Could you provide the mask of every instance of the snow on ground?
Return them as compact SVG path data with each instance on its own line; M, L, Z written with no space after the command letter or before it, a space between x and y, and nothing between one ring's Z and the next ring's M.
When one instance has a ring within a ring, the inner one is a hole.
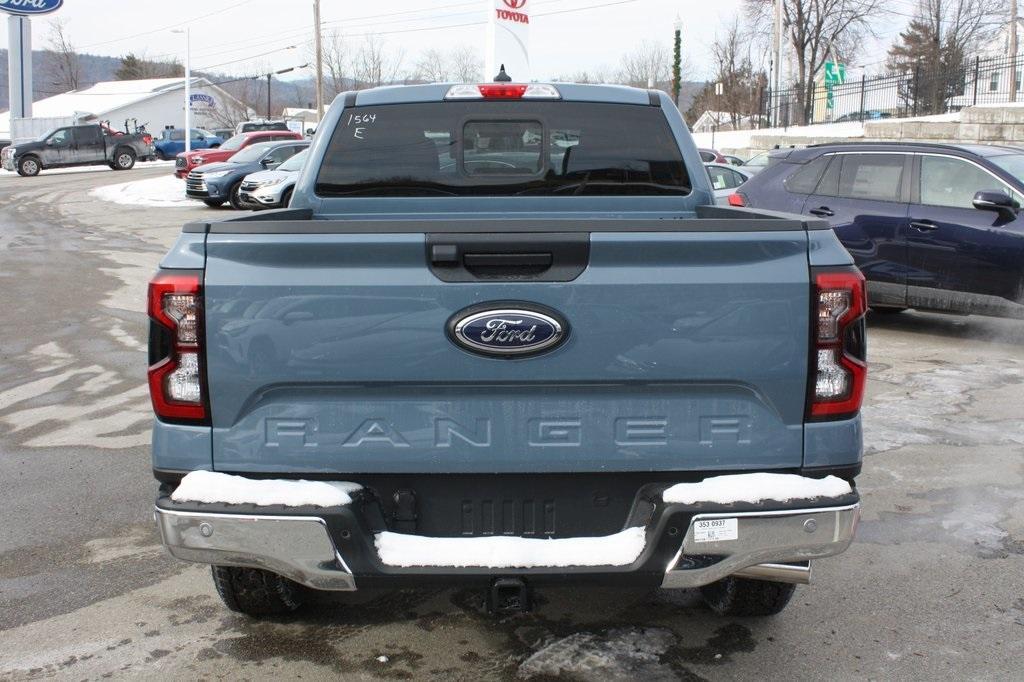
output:
M816 479L790 474L753 473L711 477L697 483L679 483L664 491L663 500L667 503L694 504L701 503L712 503L727 504L737 502L757 503L764 500L787 501L791 499L806 499L822 497L838 497L852 492L850 484L834 476Z
M239 504L330 507L341 506L351 503L350 493L360 489L360 485L347 482L259 479L253 479L210 471L193 471L186 475L172 495L172 500L179 502L189 502Z
M90 195L102 200L120 204L155 207L203 206L198 202L185 196L185 181L171 174L159 177L104 186L91 190Z
M91 166L78 166L62 168L57 168L42 170L39 175L59 175L73 173L124 173L124 171L115 171L107 166L97 165ZM172 168L176 162L169 161L137 162L136 169L143 169L163 167ZM13 177L18 177L17 171L10 171L0 168L0 177L10 176Z
M376 535L375 542L379 556L385 564L403 567L420 566L513 568L587 566L615 566L631 564L639 557L646 543L646 536L643 527L631 527L610 536L549 539L505 537L440 538L409 535L385 531Z

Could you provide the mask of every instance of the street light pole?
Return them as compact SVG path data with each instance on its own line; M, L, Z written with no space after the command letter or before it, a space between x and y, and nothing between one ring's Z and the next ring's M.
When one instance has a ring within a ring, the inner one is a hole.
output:
M322 45L320 11L320 0L314 0L314 32L316 75L316 87L317 119L318 123L323 117L324 111L322 53Z
M191 79L190 56L190 26L183 29L173 29L172 33L184 33L186 37L185 76L185 107L184 111L185 125L185 154L191 152Z

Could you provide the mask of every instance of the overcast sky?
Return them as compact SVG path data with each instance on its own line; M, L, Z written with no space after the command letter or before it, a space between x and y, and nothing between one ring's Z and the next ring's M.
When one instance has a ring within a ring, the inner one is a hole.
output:
M312 34L312 0L294 0L65 0L64 7L55 14L67 21L71 42L82 52L119 56L129 51L155 58L184 57L184 36L170 32L173 27L191 26L192 67L239 75L302 64L308 60L305 44ZM670 47L674 20L678 12L683 20L684 54L692 68L687 77L699 81L710 76L711 63L706 56L715 31L741 9L741 0L531 0L531 59L536 79L606 66L615 67L619 56L643 40L659 40ZM430 47L445 48L460 45L482 46L484 38L484 0L387 0L355 3L350 0L322 0L322 19L326 30L337 28L357 41L366 33L380 33L391 49L404 51L406 66L412 66L417 53ZM40 17L33 19L33 44L36 49L45 48L48 19ZM7 48L7 31L0 31L0 44ZM296 49L267 52L297 44Z

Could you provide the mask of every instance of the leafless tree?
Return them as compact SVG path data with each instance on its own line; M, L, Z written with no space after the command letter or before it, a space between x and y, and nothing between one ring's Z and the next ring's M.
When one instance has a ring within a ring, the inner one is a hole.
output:
M487 78L487 74L482 74L483 68L483 59L479 50L469 45L462 45L453 49L449 55L450 75L452 80L463 83L476 82Z
M715 109L727 113L734 128L738 126L742 119L759 113L759 88L763 86L764 74L754 70L750 52L750 37L741 24L737 16L717 34L711 47L711 51L716 67L716 82L722 83L722 96L716 96L717 101Z
M352 79L352 70L351 57L348 43L336 28L326 35L322 42L322 49L323 65L326 81L325 86L330 96L334 96L350 87Z
M669 79L671 67L671 53L667 47L659 43L648 41L643 41L632 51L624 55L617 80L624 84L644 88L653 82L656 87Z
M49 22L47 37L47 48L43 64L49 86L58 92L62 92L79 89L81 82L81 70L78 55L66 32L67 21L56 17Z
M440 83L450 81L451 65L449 57L437 48L429 48L421 54L414 67L413 79L436 83Z
M354 56L352 63L356 89L375 87L397 81L400 72L403 56L402 51L390 52L384 40L377 36L370 35L365 38Z
M795 80L801 122L808 120L813 105L812 98L816 74L831 56L849 60L855 53L864 38L874 34L874 26L887 15L885 0L782 0L784 38L793 56L797 72ZM772 0L747 0L748 11L761 30L770 32Z

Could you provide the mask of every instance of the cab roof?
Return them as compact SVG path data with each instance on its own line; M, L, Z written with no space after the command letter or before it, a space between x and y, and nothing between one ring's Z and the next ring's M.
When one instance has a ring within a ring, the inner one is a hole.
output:
M594 102L647 105L660 105L661 92L618 85L603 85L552 82L548 83L557 89L562 101ZM356 92L354 106L412 103L443 102L450 88L460 83L443 83L437 84L384 86ZM337 97L344 98L352 93L342 93Z

